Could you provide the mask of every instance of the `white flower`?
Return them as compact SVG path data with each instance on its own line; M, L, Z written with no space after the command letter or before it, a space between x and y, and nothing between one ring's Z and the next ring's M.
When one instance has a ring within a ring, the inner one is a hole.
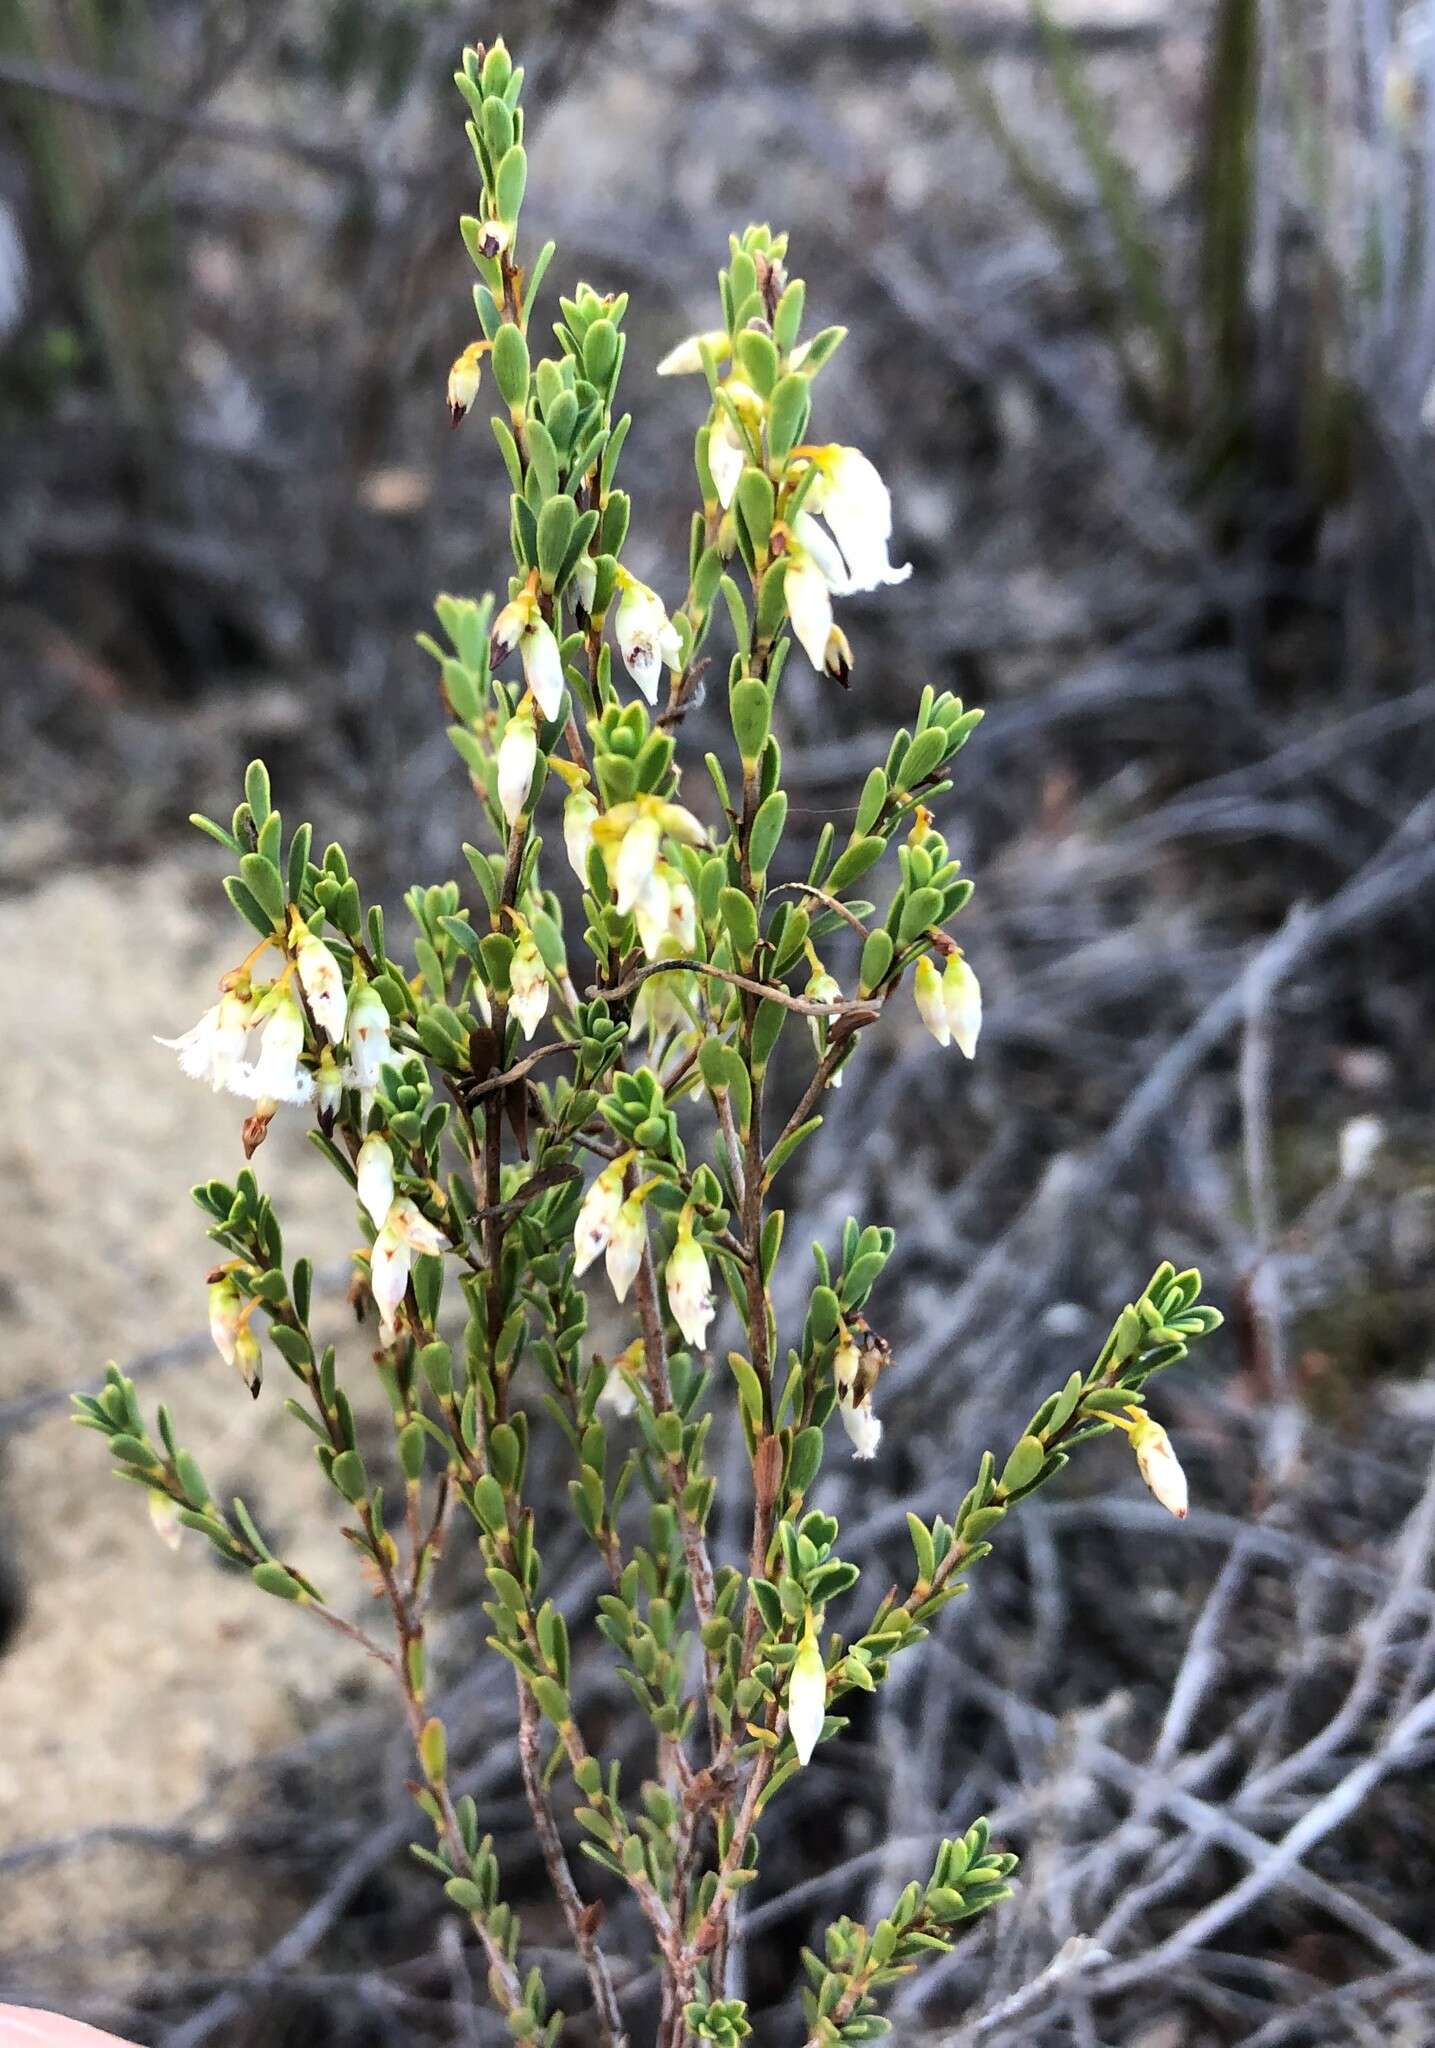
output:
M306 927L298 926L296 934L296 967L301 986L315 1020L333 1045L342 1042L345 1028L347 1000L339 964L331 950Z
M594 557L585 550L580 555L573 571L572 582L578 605L585 613L592 614L597 584L597 563Z
M623 832L612 873L616 907L621 916L634 910L656 867L661 841L661 826L655 814L642 811Z
M496 218L490 218L480 223L476 240L479 253L490 259L495 259L510 247L513 235L512 225Z
M789 1678L787 1701L788 1730L792 1737L800 1764L808 1763L821 1736L826 1714L827 1674L810 1615Z
M304 1104L314 1093L313 1075L299 1063L304 1045L304 1018L297 1000L287 989L278 989L265 999L266 1018L261 1031L259 1055L255 1063L236 1065L229 1083L232 1093L251 1099Z
M349 1036L351 1063L345 1082L358 1089L365 1115L375 1099L382 1066L392 1059L390 1016L382 998L371 984L363 983L352 993L349 1008Z
M322 1051L315 1079L317 1105L321 1115L327 1119L333 1118L340 1108L345 1080L344 1072L335 1061L332 1048L327 1046Z
M791 549L784 585L784 592L793 630L814 668L821 672L825 670L829 643L834 631L831 587L819 564L809 550L801 547Z
M235 1346L233 1362L251 1396L257 1399L262 1381L262 1358L259 1343L247 1321L241 1321L235 1336Z
M365 1139L359 1150L356 1165L358 1199L377 1229L382 1228L394 1200L394 1169L392 1153L385 1135L376 1132Z
M584 887L588 887L588 856L594 841L594 824L599 814L593 795L587 787L581 786L572 791L564 802L563 825L565 849L570 866Z
M225 1364L235 1364L236 1341L240 1326L243 1304L242 1298L232 1278L227 1275L210 1284L208 1292L208 1317L210 1334Z
M674 870L669 870L667 878L668 900L668 934L680 953L691 953L696 943L696 903L692 890L685 877Z
M982 996L978 979L962 955L953 952L949 957L941 979L941 994L946 1022L952 1038L967 1059L974 1057L982 1022Z
M657 961L668 936L670 907L669 889L662 862L658 862L645 882L634 907L634 914L643 951L649 961Z
M537 756L537 734L531 713L523 707L507 721L497 754L497 784L500 803L505 818L511 829L523 812L529 799Z
M655 703L663 664L675 669L682 665L681 637L658 596L648 587L620 570L621 595L615 616L614 630L625 667L650 705Z
M692 986L693 976L676 973L651 975L640 985L633 1006L629 1035L636 1042L646 1036L652 1044L670 1033L688 1028L693 1021L680 996L680 989Z
M914 997L921 1020L940 1046L945 1047L951 1043L952 1031L945 998L942 979L929 956L923 955L917 963L914 979Z
M720 504L725 510L730 506L741 474L749 459L749 449L745 436L740 432L726 408L720 406L716 409L708 440L707 461ZM761 401L754 389L740 380L730 378L722 387L745 423L755 423L761 411Z
M496 668L516 647L533 613L533 600L525 593L507 603L499 612L490 631L490 664Z
M704 369L703 350L704 344L715 359L721 361L730 351L730 340L726 331L721 330L688 336L663 357L656 367L656 374L661 377L702 373Z
M697 1350L705 1349L708 1328L716 1312L708 1261L694 1237L692 1210L685 1207L680 1222L677 1240L665 1266L665 1284L669 1306L685 1340Z
M624 1301L642 1262L646 1239L646 1225L643 1194L636 1191L623 1202L613 1223L607 1245L605 1258L607 1275L617 1300Z
M561 712L565 683L559 645L550 627L533 606L519 642L525 680L546 721L555 720Z
M1164 1428L1147 1415L1138 1412L1138 1417L1131 1429L1131 1441L1142 1479L1160 1504L1178 1519L1184 1519L1188 1511L1188 1489L1185 1475Z
M626 1419L632 1416L638 1405L636 1391L617 1362L608 1366L604 1382L596 1401L596 1410L617 1419Z
M875 465L859 449L832 444L811 454L818 473L805 502L826 519L845 558L850 590L871 590L885 584L901 583L912 574L910 564L895 569L888 554L893 522L890 493Z
M581 1276L606 1250L624 1201L623 1183L628 1159L626 1155L605 1168L592 1183L584 1197L574 1226L575 1276Z
M452 424L459 424L471 408L480 389L482 357L489 345L483 341L476 341L468 345L451 366L447 386L447 398Z
M380 1317L381 1335L385 1343L392 1342L395 1332L395 1315L407 1292L413 1254L440 1256L447 1249L447 1241L435 1225L425 1218L411 1199L401 1196L394 1198L370 1253L370 1287Z
M546 968L531 935L525 934L513 956L510 966L510 1008L521 1026L525 1039L530 1039L548 1009L550 989Z
M151 1523L160 1540L172 1551L177 1551L181 1545L183 1530L178 1518L179 1509L172 1497L157 1488L151 1487L148 1494L148 1506Z
M807 556L820 573L831 592L835 594L848 594L852 588L844 558L831 537L804 507L798 512L792 524L793 538L802 554Z
M187 1032L175 1039L156 1038L156 1043L177 1052L182 1073L189 1078L209 1081L216 1093L228 1085L236 1068L241 1064L251 1020L252 998L229 991Z
M882 1437L882 1423L875 1413L869 1396L857 1404L845 1399L839 1400L839 1411L843 1425L853 1445L855 1459L866 1462L874 1457Z
M1351 1118L1340 1129L1338 1141L1339 1174L1342 1180L1351 1181L1363 1178L1369 1171L1385 1139L1385 1126L1378 1116L1366 1114Z

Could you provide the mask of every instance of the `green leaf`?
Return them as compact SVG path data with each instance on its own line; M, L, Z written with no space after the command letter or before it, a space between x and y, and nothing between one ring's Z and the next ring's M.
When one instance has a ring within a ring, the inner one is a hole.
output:
M787 817L788 799L783 791L775 790L760 806L753 821L749 841L749 857L752 870L758 875L765 875L782 836Z

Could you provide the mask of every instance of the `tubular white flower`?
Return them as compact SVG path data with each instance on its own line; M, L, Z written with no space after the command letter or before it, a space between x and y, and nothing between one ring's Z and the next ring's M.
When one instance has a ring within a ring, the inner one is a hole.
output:
M547 973L537 947L530 935L524 935L510 963L510 1009L519 1022L525 1039L530 1039L548 1009L550 989Z
M730 351L730 341L725 329L688 336L667 353L656 366L656 374L661 377L702 373L704 369L703 349L705 343L711 355L720 362Z
M349 1039L351 1064L345 1080L359 1091L362 1109L366 1115L375 1098L383 1064L392 1059L391 1022L386 1005L371 984L363 983L352 993L349 1008Z
M233 1362L251 1396L257 1399L262 1381L262 1356L259 1343L248 1322L241 1322L235 1338L235 1350Z
M646 1241L646 1224L643 1193L636 1192L623 1202L614 1221L606 1248L605 1259L607 1275L617 1300L624 1302L641 1265Z
M834 1378L840 1398L850 1395L855 1384L860 1367L860 1356L857 1346L844 1324L842 1329L840 1341L834 1355L833 1364Z
M694 1238L692 1210L685 1207L680 1222L677 1240L666 1264L664 1277L669 1307L686 1341L697 1350L705 1349L708 1328L716 1312L709 1265L701 1247Z
M1185 1474L1164 1428L1147 1415L1141 1414L1131 1431L1131 1441L1142 1479L1160 1504L1177 1519L1185 1519L1188 1512L1188 1489Z
M315 1074L316 1101L321 1116L331 1118L336 1115L341 1105L345 1078L344 1073L335 1060L332 1047L326 1046L321 1053L320 1062Z
M379 1315L381 1335L385 1343L391 1342L395 1334L395 1315L406 1294L411 1268L411 1249L391 1212L378 1233L370 1252L370 1288Z
M378 1230L383 1227L393 1202L395 1190L393 1157L388 1141L382 1133L375 1132L366 1138L360 1148L356 1162L358 1200Z
M618 1363L610 1364L595 1404L597 1411L617 1419L626 1419L632 1416L638 1405L636 1392Z
M739 480L747 461L747 449L743 438L726 412L719 409L709 435L707 454L708 465L720 505L726 510L730 507Z
M399 1195L392 1203L384 1226L394 1230L411 1251L420 1255L441 1256L448 1250L448 1241L441 1229L425 1217L411 1198Z
M561 713L565 684L560 649L552 629L533 608L520 639L520 652L526 682L546 721L556 720Z
M813 562L833 594L847 594L852 587L844 558L831 537L818 523L806 509L801 509L792 523L792 534L799 550Z
M650 962L659 959L668 937L671 911L671 892L666 865L659 861L645 882L634 907L634 914L644 955Z
M466 347L451 366L447 384L447 398L452 424L457 426L471 409L480 389L482 358L489 345L483 341L475 341Z
M692 1019L679 994L682 988L692 986L693 976L679 973L651 975L641 984L634 1001L629 1035L636 1043L646 1036L652 1045L670 1033L691 1027Z
M788 1727L801 1765L807 1765L821 1736L826 1714L827 1675L813 1623L810 1615L789 1678L787 1701Z
M951 1043L952 1031L942 981L929 955L923 955L917 963L914 978L914 997L921 1020L940 1046L946 1047Z
M691 953L696 943L696 904L692 889L683 875L670 868L667 875L668 901L668 936L680 953Z
M314 1077L299 1063L304 1044L304 1018L297 999L285 988L266 997L267 1016L262 1027L258 1059L252 1064L236 1064L229 1082L231 1092L250 1099L303 1104L313 1096Z
M208 1081L216 1093L227 1087L236 1068L242 1064L253 1008L251 997L228 991L185 1033L175 1039L155 1038L158 1044L177 1053L182 1073L188 1078Z
M314 1019L333 1045L341 1043L344 1036L347 1008L347 998L338 962L330 948L305 927L297 928L295 958L298 977Z
M683 843L693 846L706 846L707 835L699 820L682 805L661 799L645 798L639 801L644 807L650 807L652 815L656 817L662 831Z
M616 907L621 916L633 911L651 876L658 861L662 828L657 816L649 812L639 812L623 833L611 871Z
M828 580L812 553L802 546L791 549L784 585L784 592L793 630L814 668L820 673L825 670L829 640L833 630L832 594Z
M845 1399L839 1401L839 1411L843 1426L853 1445L854 1457L859 1461L868 1461L874 1457L882 1438L882 1423L875 1413L870 1396L858 1403L853 1403Z
M623 1181L628 1160L626 1156L606 1167L591 1184L583 1200L574 1226L575 1276L580 1276L605 1252L624 1202Z
M913 573L910 564L894 568L888 551L892 530L892 510L889 490L874 464L859 449L833 444L812 454L819 475L810 489L806 503L822 514L835 535L846 562L851 590L867 590L904 581Z
M580 555L574 568L572 580L577 603L585 613L591 615L596 594L597 580L597 564L595 558L585 550Z
M620 571L622 590L615 616L614 630L625 667L649 704L655 704L662 667L680 668L682 659L681 639L660 598L649 587Z
M949 957L941 978L941 997L947 1025L952 1037L966 1058L974 1058L982 1021L982 993L976 976L962 955L954 953Z
M533 612L532 599L525 593L506 604L499 612L492 626L490 636L490 663L495 669L517 646Z
M528 804L537 757L537 734L532 716L525 705L507 721L497 755L497 783L500 806L511 829Z
M578 787L564 800L563 825L565 849L570 866L584 887L588 886L588 856L593 844L595 822L599 814L593 795L587 787Z
M211 1283L208 1292L208 1312L209 1330L216 1347L226 1364L233 1365L243 1306L242 1296L232 1278L227 1275Z
M178 1519L178 1506L172 1497L152 1486L148 1493L148 1506L151 1523L160 1540L172 1551L178 1551L182 1542L183 1528Z

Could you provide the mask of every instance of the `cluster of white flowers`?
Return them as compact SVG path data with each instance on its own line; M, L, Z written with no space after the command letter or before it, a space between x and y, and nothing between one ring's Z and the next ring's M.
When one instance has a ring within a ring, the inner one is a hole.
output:
M183 1074L262 1105L306 1104L318 1094L321 1111L334 1113L344 1087L357 1089L365 1113L374 1100L383 1063L392 1057L390 1017L381 997L366 980L346 989L338 961L329 947L295 919L292 966L320 1039L315 1068L306 1062L306 1020L288 971L271 985L255 987L241 974L189 1031L174 1039L158 1038L156 1042L177 1053ZM251 1032L259 1033L254 1059L246 1057ZM349 1059L344 1067L338 1062L347 1037Z
M982 1020L982 999L979 981L960 951L952 951L941 975L928 955L917 962L914 978L914 996L923 1024L944 1048L954 1041L967 1059L974 1057Z
M617 1301L624 1301L641 1266L647 1242L645 1204L651 1182L627 1192L625 1184L628 1169L636 1155L631 1149L607 1165L588 1188L574 1225L575 1276L581 1277L602 1255ZM705 1348L708 1330L716 1311L708 1260L695 1236L695 1215L689 1204L681 1214L676 1242L665 1266L664 1278L669 1306L685 1340L699 1350Z

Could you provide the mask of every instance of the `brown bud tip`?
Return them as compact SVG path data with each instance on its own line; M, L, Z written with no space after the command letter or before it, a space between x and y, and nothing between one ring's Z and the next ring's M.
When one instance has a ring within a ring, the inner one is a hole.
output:
M252 1158L261 1145L265 1142L273 1115L272 1111L260 1111L246 1118L243 1123L241 1133L243 1149L247 1160Z
M466 416L468 408L453 401L449 401L448 408L452 427L457 427Z

